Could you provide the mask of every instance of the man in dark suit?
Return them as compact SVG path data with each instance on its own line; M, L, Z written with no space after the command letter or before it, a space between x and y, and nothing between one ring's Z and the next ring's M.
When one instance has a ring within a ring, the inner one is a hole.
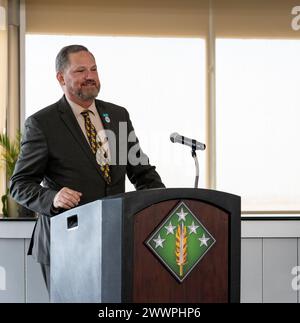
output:
M38 218L30 244L29 252L41 265L46 284L49 291L50 250L50 217L63 211L92 201L103 197L125 192L125 178L126 174L137 190L151 188L163 188L164 186L154 166L150 165L147 157L140 148L135 136L128 112L122 107L106 102L95 99L100 91L100 83L94 56L84 47L80 45L71 45L61 49L56 58L56 66L57 78L62 88L64 95L59 101L39 111L27 119L21 144L21 151L10 184L10 194L20 204L38 213Z

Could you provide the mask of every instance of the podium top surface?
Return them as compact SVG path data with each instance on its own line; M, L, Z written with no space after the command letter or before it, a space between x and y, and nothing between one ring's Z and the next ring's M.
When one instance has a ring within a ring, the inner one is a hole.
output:
M188 198L193 196L198 197L200 195L207 196L212 195L225 196L235 198L240 198L240 196L231 193L215 190L210 189L192 188L185 188L176 187L172 188L158 188L133 191L110 196L103 198L105 199L120 198L124 198L139 197L143 195L154 195L159 194L159 195L163 194L165 196L177 196L180 198L185 198L185 196Z
M134 191L107 197L100 200L109 202L120 198L123 202L124 208L131 213L137 212L153 204L169 200L176 200L189 199L202 201L222 209L232 214L240 214L240 208L241 200L240 196L225 192L214 190L206 189L184 188L161 188L157 189L151 189Z

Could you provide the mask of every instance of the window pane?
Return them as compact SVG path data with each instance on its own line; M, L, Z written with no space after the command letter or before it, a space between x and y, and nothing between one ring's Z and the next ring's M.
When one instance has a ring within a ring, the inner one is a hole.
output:
M299 125L300 113L298 96L300 83L299 79L300 69L299 59L300 55L300 40L260 40L218 39L216 48L217 88L217 189L242 195L242 210L300 210L300 156L299 147L300 129Z
M78 43L87 46L94 54L96 58L102 87L98 98L121 105L128 109L143 150L149 155L151 163L155 164L163 180L168 187L193 187L195 171L190 149L184 146L171 143L169 137L173 131L204 142L205 126L204 108L205 104L205 43L203 39L197 38L151 38L129 37L101 37L26 35L26 117L38 110L58 100L62 94L61 90L55 78L55 72L54 65L55 57L60 48L69 44ZM200 172L200 187L204 185L204 152L199 154ZM133 188L127 186L127 191Z

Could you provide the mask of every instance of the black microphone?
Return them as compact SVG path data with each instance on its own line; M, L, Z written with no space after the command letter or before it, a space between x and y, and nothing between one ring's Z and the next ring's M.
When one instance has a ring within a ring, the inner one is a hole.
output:
M192 139L182 136L175 132L170 135L170 139L172 143L180 143L191 147L193 151L194 150L204 150L206 149L206 145L193 139Z

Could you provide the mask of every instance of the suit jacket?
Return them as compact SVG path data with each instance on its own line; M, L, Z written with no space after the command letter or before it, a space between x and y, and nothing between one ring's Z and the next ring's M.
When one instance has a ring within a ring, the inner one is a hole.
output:
M29 251L39 263L50 264L50 218L53 214L51 210L53 200L57 192L64 186L82 192L80 205L108 196L123 193L125 189L125 178L126 174L137 190L149 188L160 188L164 186L154 166L141 164L133 166L125 160L124 165L111 165L111 184L107 185L90 147L64 95L59 101L37 112L26 120L21 145L21 150L10 184L10 194L18 203L38 213L38 218L31 241ZM96 100L96 107L105 129L113 131L116 135L116 161L119 157L118 150L127 144L127 153L136 143L127 143L128 134L134 129L125 108L104 101ZM127 122L127 136L119 139L119 122ZM147 158L140 148L137 153L143 158ZM107 116L111 119L107 122Z

